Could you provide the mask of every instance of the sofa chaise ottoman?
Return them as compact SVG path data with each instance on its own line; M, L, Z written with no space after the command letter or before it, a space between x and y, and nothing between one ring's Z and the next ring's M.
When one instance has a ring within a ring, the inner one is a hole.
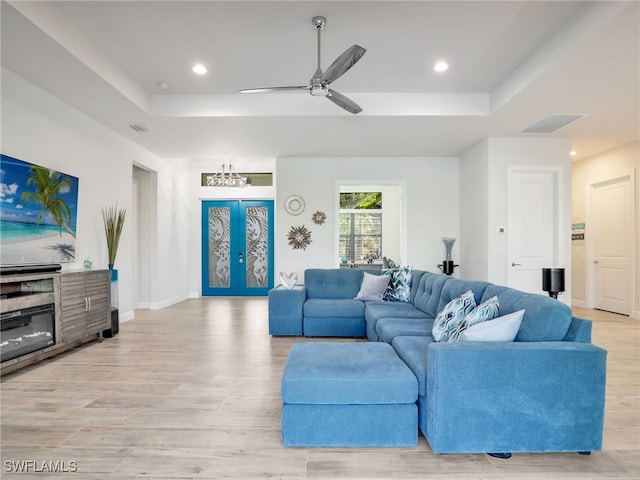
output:
M281 387L282 401L282 442L284 446L347 447L391 447L416 446L418 438L418 414L416 402L418 394L417 378L387 343L356 342L346 343L310 342L294 344L286 360Z

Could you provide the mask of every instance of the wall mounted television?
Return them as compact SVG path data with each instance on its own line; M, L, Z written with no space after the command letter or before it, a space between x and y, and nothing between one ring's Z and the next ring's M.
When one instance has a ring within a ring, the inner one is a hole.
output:
M0 264L4 266L74 262L76 250L76 232L79 178L45 167L4 155L0 155Z

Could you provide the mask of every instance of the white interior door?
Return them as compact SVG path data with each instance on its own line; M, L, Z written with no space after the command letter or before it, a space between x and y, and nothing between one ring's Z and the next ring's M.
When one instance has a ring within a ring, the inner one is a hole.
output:
M507 278L508 286L527 292L542 293L542 268L557 268L558 203L557 186L557 171L511 171L508 176L507 233Z
M626 315L630 315L632 275L631 277L633 238L632 191L630 177L592 185L593 239L592 276L593 280L594 306L596 308Z

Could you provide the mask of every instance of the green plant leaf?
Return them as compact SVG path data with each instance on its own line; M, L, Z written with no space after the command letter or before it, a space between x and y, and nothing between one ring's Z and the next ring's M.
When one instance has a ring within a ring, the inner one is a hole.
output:
M104 224L108 253L108 263L111 265L115 264L116 257L121 234L126 215L126 209L117 209L117 202L115 206L105 207L102 208L102 213Z

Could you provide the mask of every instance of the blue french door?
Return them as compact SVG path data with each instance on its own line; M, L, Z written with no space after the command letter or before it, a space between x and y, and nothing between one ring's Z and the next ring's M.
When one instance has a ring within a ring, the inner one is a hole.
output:
M202 201L202 296L266 296L273 285L274 274L273 247L273 201L252 201L235 200L231 201Z

